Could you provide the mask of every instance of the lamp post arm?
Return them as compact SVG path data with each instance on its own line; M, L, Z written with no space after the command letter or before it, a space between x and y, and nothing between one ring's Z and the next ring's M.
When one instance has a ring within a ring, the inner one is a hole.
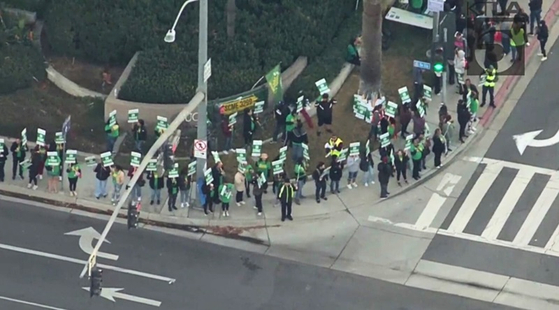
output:
M180 9L173 25L171 29L174 30L177 25L178 22L183 12L187 5L193 2L197 2L199 0L188 0L186 1L185 1Z

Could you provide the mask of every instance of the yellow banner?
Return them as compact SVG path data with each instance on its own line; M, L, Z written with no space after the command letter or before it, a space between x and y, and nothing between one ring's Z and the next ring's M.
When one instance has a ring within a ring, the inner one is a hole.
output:
M254 95L250 95L248 96L239 98L231 101L225 102L221 105L224 109L224 115L228 115L245 110L245 109L254 107L255 103L258 102L258 97Z

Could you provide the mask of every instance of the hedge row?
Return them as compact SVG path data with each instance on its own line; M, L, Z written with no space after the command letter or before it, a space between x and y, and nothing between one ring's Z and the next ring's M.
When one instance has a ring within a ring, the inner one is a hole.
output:
M39 15L42 13L50 1L48 0L0 0L0 5L4 5L5 7L19 9L28 11L35 12Z
M5 94L13 92L17 90L29 87L34 83L34 79L41 81L46 78L45 63L43 58L39 50L29 42L0 46L0 78L0 94Z
M167 30L173 23L175 15L183 0L154 1L104 0L57 0L51 2L45 14L49 42L53 51L58 54L72 56L99 63L126 64L136 51L144 51L128 81L120 92L120 97L127 100L166 103L186 103L193 96L197 78L198 20L198 4L192 4L183 14L177 28L177 41L173 44L164 43L163 38ZM279 62L286 68L299 56L307 56L312 59L324 54L337 30L354 11L355 0L237 0L236 35L232 41L226 37L225 1L209 1L209 54L212 59L212 76L209 83L209 97L213 99L224 97L247 90L264 74Z

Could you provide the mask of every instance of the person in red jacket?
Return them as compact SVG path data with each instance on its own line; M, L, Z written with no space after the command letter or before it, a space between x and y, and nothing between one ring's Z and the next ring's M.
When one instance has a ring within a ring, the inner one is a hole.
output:
M232 146L232 138L234 126L229 124L229 120L227 116L223 114L221 125L222 132L225 140L223 151L227 155L229 151L233 151Z

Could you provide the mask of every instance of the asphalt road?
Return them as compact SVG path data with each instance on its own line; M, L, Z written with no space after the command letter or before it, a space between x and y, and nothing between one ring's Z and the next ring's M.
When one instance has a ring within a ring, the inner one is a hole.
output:
M523 155L519 154L512 136L538 130L543 130L536 140L543 140L554 136L559 130L559 106L557 73L559 69L559 49L557 41L549 50L550 57L541 65L502 128L494 142L486 154L486 157L554 169L559 168L559 145L539 148L528 146Z
M511 309L500 306L449 295L410 288L363 277L283 260L142 229L129 231L122 225L116 223L109 237L110 244L103 245L102 250L119 256L117 262L99 258L98 263L106 264L176 279L174 284L112 270L104 269L104 287L124 288L125 293L162 302L160 309L230 309L234 310L259 309L355 309L404 310L427 309L431 310L466 309ZM78 236L64 236L66 232L92 227L101 232L105 223L99 220L6 201L0 201L0 309L27 310L39 308L5 299L10 298L49 306L56 310L132 309L136 310L153 309L157 307L117 299L115 303L99 297L92 298L80 287L89 285L87 280L77 278L83 266L66 258L86 260L88 256L78 247ZM58 259L44 256L43 252L59 255ZM29 248L42 253L29 253Z

